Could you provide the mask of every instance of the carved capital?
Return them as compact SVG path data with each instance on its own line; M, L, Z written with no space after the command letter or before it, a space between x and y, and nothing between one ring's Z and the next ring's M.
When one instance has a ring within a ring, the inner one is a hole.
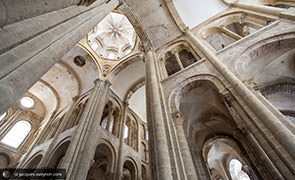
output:
M72 102L77 102L79 98L79 96L76 96L72 97Z
M182 125L184 120L184 119L181 113L179 112L174 112L176 113L172 113L172 117L175 124L176 125Z
M228 104L231 105L235 100L233 96L232 96L230 92L228 92L224 94L225 99Z
M102 80L98 78L95 80L94 81L95 86L96 85L100 83L101 81L102 83Z
M259 90L259 86L258 85L255 81L254 78L251 78L247 80L248 83L250 87L251 87L255 90L258 91Z
M115 110L114 113L114 117L117 118L120 116L120 112L117 110Z

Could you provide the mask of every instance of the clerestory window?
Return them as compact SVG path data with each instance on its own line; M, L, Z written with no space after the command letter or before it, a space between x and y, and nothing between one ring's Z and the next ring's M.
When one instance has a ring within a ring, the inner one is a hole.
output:
M1 142L5 144L14 148L18 148L20 145L24 140L27 136L31 130L31 125L29 122L22 120L18 122L9 130L9 132L2 138Z

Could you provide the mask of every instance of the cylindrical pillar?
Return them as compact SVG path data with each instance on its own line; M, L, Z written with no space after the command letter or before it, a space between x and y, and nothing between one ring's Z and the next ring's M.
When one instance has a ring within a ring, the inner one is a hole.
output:
M99 127L107 96L109 90L110 84L108 81L103 81L99 79L95 81L95 86L89 99L81 118L71 143L68 149L61 167L67 169L67 180L77 179L82 180L86 178L91 163L91 159L93 158L95 151L95 142L99 134L97 134L97 130Z
M282 145L289 153L291 157L295 158L295 135L262 103L259 101L252 91L251 91L227 68L217 56L210 51L202 44L202 40L197 38L188 28L186 34L192 42L192 47L200 49L206 58L229 83L233 87L233 91L237 92L243 100L256 116L260 118L263 122L266 127L270 130L274 136Z
M68 7L74 5L90 5L90 1L90 0L84 1L86 0L32 0L4 0L0 1L0 27L30 18L50 12L60 9ZM105 2L107 0L98 0L101 4ZM95 0L92 0L92 4Z
M1 92L0 97L1 98L0 105L0 114L6 111L10 107L37 81L57 62L61 59L61 57L65 54L75 45L95 26L111 11L118 6L119 2L118 0L112 0L108 3L94 8L92 8L58 25L52 29L16 47L5 53L0 55L1 70L0 89ZM20 81L15 81L19 79L23 79ZM34 50L38 48L38 51Z
M145 59L146 86L147 116L147 121L149 129L150 140L149 141L150 152L151 158L150 156L150 161L152 161L152 179L165 180L171 180L173 179L172 175L170 158L169 154L168 145L166 134L161 100L160 99L160 89L159 80L155 65L156 61L155 55L153 50L149 49L146 54Z
M177 132L177 136L179 144L182 157L185 170L186 176L188 180L198 180L191 154L187 141L185 135L183 127L183 122L184 120L182 115L178 112L174 114L173 113L172 117L174 120L175 127Z

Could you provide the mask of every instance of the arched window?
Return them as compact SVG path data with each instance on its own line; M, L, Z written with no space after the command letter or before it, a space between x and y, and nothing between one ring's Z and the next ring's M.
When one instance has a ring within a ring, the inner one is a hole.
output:
M0 121L1 121L5 118L7 113L5 112L1 115L0 116Z
M31 130L31 126L29 122L23 120L18 122L9 130L9 131L4 137L1 141L3 143L12 147L16 148L20 147L19 146L23 141L29 133Z
M124 134L123 138L126 139L128 137L129 129L127 125L124 125Z
M249 175L248 177L247 173L242 170L242 165L240 161L236 159L232 159L229 164L229 168L230 174L233 180L250 180Z

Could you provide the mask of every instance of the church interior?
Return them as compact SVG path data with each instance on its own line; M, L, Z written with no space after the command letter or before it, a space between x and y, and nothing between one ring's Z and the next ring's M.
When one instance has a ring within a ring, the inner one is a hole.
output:
M66 180L295 180L295 0L95 0L0 0L0 169L12 168L17 169L66 169Z

